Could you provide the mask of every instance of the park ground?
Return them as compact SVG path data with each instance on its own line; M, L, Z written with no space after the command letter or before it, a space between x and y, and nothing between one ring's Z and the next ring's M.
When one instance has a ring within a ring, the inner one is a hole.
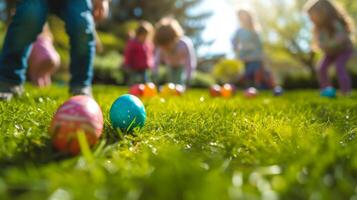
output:
M246 100L240 92L232 99L210 98L207 90L192 90L183 96L164 99L158 97L144 101L148 118L144 128L133 135L124 135L112 129L109 122L108 112L113 101L119 96L127 92L126 88L106 86L94 86L95 97L102 108L105 120L104 134L99 143L91 152L83 151L79 156L73 157L64 156L52 149L48 129L52 117L57 108L67 99L67 88L57 86L39 91L27 85L28 94L11 102L0 102L0 199L126 199L130 200L139 199L272 199L357 199L357 92L350 97L340 97L336 99L328 99L320 97L318 91L290 91L281 97L273 97L270 92L263 92L257 99Z

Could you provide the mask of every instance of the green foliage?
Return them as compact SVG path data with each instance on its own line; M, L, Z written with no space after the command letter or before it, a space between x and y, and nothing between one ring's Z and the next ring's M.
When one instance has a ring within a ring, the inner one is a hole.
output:
M215 81L211 74L204 73L199 71L196 71L190 84L191 84L192 87L201 88L207 88L216 83L215 82Z
M103 32L98 31L98 35L101 43L102 43L103 47L103 52L100 53L103 54L109 54L113 51L118 51L125 48L125 42L124 40L119 38L112 34L111 33Z
M267 50L266 52L269 57L276 58L276 54L280 54L280 59L273 61L276 62L291 62L291 60L298 62L300 66L305 67L312 73L316 60L316 54L311 50L312 37L309 20L303 9L304 1L290 1L272 0L268 5L258 0L254 0L253 2L259 21L262 25L264 40ZM266 12L268 10L271 12Z
M109 52L109 53L101 55L97 55L94 62L94 82L98 83L107 84L122 84L124 83L124 79L122 71L120 70L120 66L123 61L122 62L122 57L119 53L115 51L114 51Z
M236 60L221 60L214 66L212 74L217 81L221 83L232 83L236 82L240 74L241 75L242 74L244 70L244 66L243 63Z
M310 89L319 87L319 83L318 82L315 78L311 76L311 74L305 71L299 71L301 72L290 73L285 77L284 78L282 85L287 89L293 89L306 88L304 89L310 88ZM334 87L339 88L338 79L337 75L336 77L335 69L331 68L330 73L330 77L332 81L332 83ZM353 88L357 88L357 71L350 69L349 72L349 76L350 76L352 80L352 84Z
M90 152L85 148L86 144L82 141L83 154L76 157L65 157L52 149L48 129L52 116L61 103L67 99L67 88L55 87L40 90L29 87L25 96L8 103L0 101L0 199L206 199L304 199L317 198L329 200L340 199L353 199L355 195L357 160L357 129L356 125L357 113L356 93L350 98L342 98L331 100L319 97L317 91L289 92L282 97L274 98L270 93L264 93L258 98L251 100L244 99L241 94L232 99L211 99L207 91L197 90L190 91L182 97L167 99L155 98L144 101L149 119L144 128L133 135L122 135L111 129L108 118L108 112L113 101L120 95L125 93L128 89L106 86L96 86L93 91L103 111L105 119L104 134L99 144Z
M183 26L187 34L192 37L196 45L202 45L203 41L201 37L201 34L205 27L206 19L211 16L211 12L208 11L199 13L190 11L193 9L201 5L202 0L157 0L153 1L141 0L134 1L130 0L121 0L119 1L113 1L112 6L112 17L111 22L106 25L106 29L113 26L121 23L133 20L146 20L155 23L163 17L170 16L174 16Z

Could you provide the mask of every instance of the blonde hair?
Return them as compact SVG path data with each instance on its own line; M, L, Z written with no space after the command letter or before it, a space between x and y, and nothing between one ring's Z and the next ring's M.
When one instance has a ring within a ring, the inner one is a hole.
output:
M184 34L184 32L181 26L178 22L178 21L170 17L168 17L161 19L156 25L156 30L154 38L154 42L159 46L165 46L180 39Z
M252 12L246 9L238 9L237 13L239 17L241 15L246 15L247 17L247 21L243 22L241 20L241 26L243 26L249 30L254 32L258 32L258 26L254 19Z
M139 21L139 25L136 30L135 33L136 36L141 35L146 35L151 36L153 34L154 30L153 26L150 22L146 21L142 20L144 21Z
M354 30L353 24L352 20L345 10L340 6L328 0L309 0L305 5L305 10L310 16L314 14L321 18L321 22L320 24L314 23L314 34L317 39L317 35L322 31L327 31L327 33L331 36L335 34L336 33L336 29L333 22L338 22L342 24L348 34L351 34Z

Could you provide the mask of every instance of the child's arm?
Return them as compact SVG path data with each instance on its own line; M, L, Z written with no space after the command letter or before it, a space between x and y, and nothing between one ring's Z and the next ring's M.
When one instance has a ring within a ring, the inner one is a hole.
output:
M192 79L192 75L196 68L197 64L197 60L193 44L192 44L191 40L187 40L186 42L185 40L186 56L185 62L186 74L186 80L188 83Z

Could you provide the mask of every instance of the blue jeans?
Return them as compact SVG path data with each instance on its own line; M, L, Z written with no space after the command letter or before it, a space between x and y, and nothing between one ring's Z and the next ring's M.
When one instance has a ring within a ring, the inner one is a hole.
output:
M245 71L244 75L245 85L247 87L258 87L256 80L256 76L260 69L261 70L263 66L263 65L262 61L248 61L250 62L245 62Z
M93 63L95 52L95 46L94 31L95 27L92 15L92 0L19 0L16 6L16 12L9 27L6 35L2 52L0 56L0 82L18 85L23 84L26 78L27 61L30 53L31 45L36 39L39 33L41 33L48 14L53 13L60 17L65 23L66 31L70 38L70 47L71 45L70 56L71 60L70 69L71 77L70 86L75 87L90 86L92 81L93 73Z
M127 72L129 77L128 78L128 85L140 84L144 84L149 82L150 81L148 73L149 73L149 70L143 70L137 71L139 70L133 70L129 69Z
M185 71L183 66L168 66L167 69L167 81L170 83L185 85L186 83Z

